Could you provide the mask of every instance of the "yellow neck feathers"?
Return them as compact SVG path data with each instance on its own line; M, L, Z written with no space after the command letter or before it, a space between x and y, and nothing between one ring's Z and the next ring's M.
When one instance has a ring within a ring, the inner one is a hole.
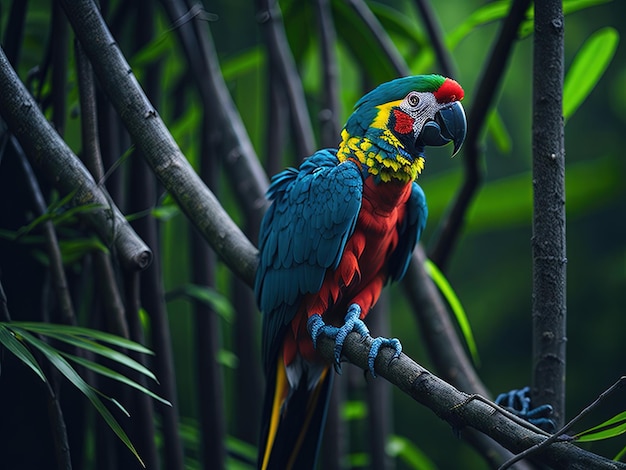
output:
M337 154L338 161L344 161L351 158L356 159L362 164L366 166L369 174L379 177L381 181L388 182L393 180L407 182L416 180L424 167L424 157L419 157L414 160L405 157L397 150L404 147L389 130L385 129L379 138L388 147L396 150L393 154L383 149L367 137L351 137L344 128L341 135L342 139Z

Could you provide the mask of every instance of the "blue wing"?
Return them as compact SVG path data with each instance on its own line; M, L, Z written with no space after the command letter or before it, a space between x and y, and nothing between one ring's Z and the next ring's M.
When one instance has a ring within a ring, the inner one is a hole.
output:
M272 361L276 338L295 315L302 294L319 292L327 269L337 268L347 241L353 232L361 206L363 179L357 165L349 161L338 163L335 150L322 150L309 157L298 169L290 168L276 175L273 179L267 194L268 198L273 201L262 222L259 237L260 258L255 283L255 291L258 305L263 313L263 352L266 365Z
M393 281L398 281L402 279L406 272L414 249L426 225L428 214L426 199L423 191L417 183L413 181L411 194L407 203L407 209L404 220L399 229L399 243L391 256L389 263L389 279Z

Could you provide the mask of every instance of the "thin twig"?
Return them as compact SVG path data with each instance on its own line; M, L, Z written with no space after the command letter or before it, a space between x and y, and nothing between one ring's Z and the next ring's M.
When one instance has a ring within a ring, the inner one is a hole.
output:
M322 64L323 82L323 106L319 116L321 127L321 143L323 147L335 147L338 141L340 129L339 116L340 109L339 105L338 66L335 50L336 40L337 35L333 21L329 0L315 0L316 7Z
M398 76L406 76L411 75L411 71L395 46L389 36L376 17L367 5L364 0L349 0L348 2L356 14L370 30L373 37L379 45L388 59L392 67Z
M472 97L472 104L468 114L468 131L464 148L464 156L463 161L465 168L464 182L447 216L440 222L437 237L429 253L429 257L440 269L444 269L463 228L466 213L481 182L482 178L479 159L483 154L481 139L488 114L492 108L492 104L498 94L498 89L511 54L511 50L517 38L517 33L519 26L524 19L531 0L514 0L510 10L502 25L497 39L477 83L476 91Z
M622 376L610 387L599 395L597 399L585 408L579 413L557 432L553 434L547 439L525 450L500 466L498 470L505 470L509 468L515 463L524 458L528 457L533 453L535 453L548 446L560 440L565 434L569 430L584 417L592 411L606 398L626 382L626 376Z
M466 394L429 372L403 353L398 359L393 359L394 349L382 348L376 360L375 367L378 375L386 379L415 400L426 406L455 429L464 434L467 426L471 427L495 440L513 452L521 452L527 448L546 440L546 435L530 430L527 422L522 426L503 413L493 413L494 408L490 401L477 400ZM555 469L588 468L607 470L626 469L626 463L616 462L584 450L569 442L561 442L557 445L550 446L542 451L540 461ZM368 369L368 353L373 339L370 337L363 339L356 333L352 333L346 338L343 349L343 355L351 363L364 370ZM334 340L323 336L318 341L318 350L326 360L332 361L334 353Z
M76 320L63 263L62 256L56 232L52 221L48 220L42 223L42 227L46 244L46 249L49 259L49 267L53 286L59 306L61 323L71 325L76 324ZM25 176L32 198L34 207L38 217L46 212L47 206L39 184L23 150L16 138L12 135L11 140L11 144L17 156Z
M294 136L293 140L298 156L302 158L309 156L316 150L313 129L310 119L301 80L299 76L294 58L289 47L282 19L282 14L277 0L261 0L257 17L264 29L271 66L279 72L279 78L285 93L285 97L289 107Z
M445 40L444 35L435 13L429 0L415 0L415 3L420 13L420 15L425 26L438 62L441 68L443 75L453 78L457 77L456 68L452 56L445 44Z

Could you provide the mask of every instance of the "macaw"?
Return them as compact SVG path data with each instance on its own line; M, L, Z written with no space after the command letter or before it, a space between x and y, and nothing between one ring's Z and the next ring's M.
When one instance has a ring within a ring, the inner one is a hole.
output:
M267 195L272 202L261 224L259 240L259 261L255 284L256 299L262 314L262 353L267 382L257 466L262 469L311 469L315 467L333 375L329 364L315 349L318 338L323 335L335 339L334 366L338 373L343 341L352 330L366 337L370 334L363 320L377 300L386 282L399 280L404 276L412 253L426 224L427 208L424 193L415 181L424 167L424 146L439 146L454 142L453 155L457 153L466 135L466 117L460 101L465 93L457 81L438 75L422 75L400 78L380 85L358 101L342 132L338 148L321 150L304 160L298 169L288 168L273 177ZM369 370L375 376L374 363L380 347L394 347L396 357L400 355L401 345L397 339L375 338L369 354Z

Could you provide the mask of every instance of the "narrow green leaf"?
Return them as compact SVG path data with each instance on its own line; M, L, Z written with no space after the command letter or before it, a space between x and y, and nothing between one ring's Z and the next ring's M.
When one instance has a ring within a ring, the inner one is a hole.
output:
M201 302L210 307L217 313L227 321L231 322L234 317L234 309L228 299L214 289L204 286L193 284L185 284L167 293L165 297L167 302L180 297L186 297Z
M225 81L235 80L238 76L253 72L264 65L265 59L265 53L263 48L259 46L255 46L230 58L221 61L221 71Z
M625 447L620 450L620 451L614 458L613 460L618 461L622 461L622 460L626 455L626 447Z
M619 40L619 33L613 27L605 27L592 34L585 42L575 57L565 77L563 92L563 114L565 119L571 117L589 95L600 79L614 56Z
M436 470L437 468L435 464L430 460L428 456L411 441L404 437L396 435L391 435L388 440L386 446L386 451L388 455L399 458L407 464L411 469L418 470Z
M158 382L155 375L147 368L127 355L89 339L73 334L72 329L79 327L74 327L55 325L56 329L47 328L49 325L41 323L22 323L14 322L11 329L20 334L24 334L28 330L22 325L26 324L29 330L57 340L95 353L126 366Z
M91 340L75 336L49 331L45 333L39 333L46 336L82 349L90 351L126 366L156 381L156 377L151 371L141 364L127 355Z
M230 351L221 348L218 352L216 360L220 364L231 369L236 369L239 363L239 359L237 355Z
M156 207L152 209L151 213L153 217L159 220L163 221L167 221L171 219L175 216L181 213L180 208L175 204L169 204L165 205L161 205Z
M503 153L510 153L512 148L512 143L510 135L508 132L500 114L497 109L494 107L488 118L488 127L489 135L491 136L499 151Z
M24 337L24 340L41 351L51 363L64 376L89 399L92 404L105 420L109 426L118 437L122 441L138 460L145 469L145 465L132 443L122 428L99 398L98 394L109 399L124 411L126 411L117 401L107 397L94 389L82 379L76 371L56 350L46 343L24 330L19 333Z
M240 440L232 436L227 435L225 441L225 445L229 453L244 457L249 461L255 461L257 457L257 448L245 441Z
M506 16L510 8L510 0L497 0L489 3L478 8L461 23L452 33L448 35L446 42L451 51L466 37L478 27L482 26L501 19Z
M102 375L125 384L136 389L149 396L166 405L171 406L171 403L167 400L157 395L153 392L131 379L122 374L107 367L84 358L67 353L61 352L62 355L68 359L84 367L93 371L98 374Z
M30 368L45 382L48 382L43 371L32 354L24 345L4 324L0 324L0 343L10 351L19 359Z
M154 354L151 350L138 343L110 333L88 328L70 325L65 325L37 322L11 322L11 324L27 330L45 335L49 332L51 332L73 336L83 336L98 341L130 350L145 354Z
M608 439L622 434L626 432L626 411L624 411L604 422L587 430L581 432L573 436L576 441L581 442L587 442Z
M425 267L426 271L441 292L448 303L454 314L465 340L473 360L477 366L480 362L477 349L469 321L460 301L453 289L443 274L428 258L425 262Z

